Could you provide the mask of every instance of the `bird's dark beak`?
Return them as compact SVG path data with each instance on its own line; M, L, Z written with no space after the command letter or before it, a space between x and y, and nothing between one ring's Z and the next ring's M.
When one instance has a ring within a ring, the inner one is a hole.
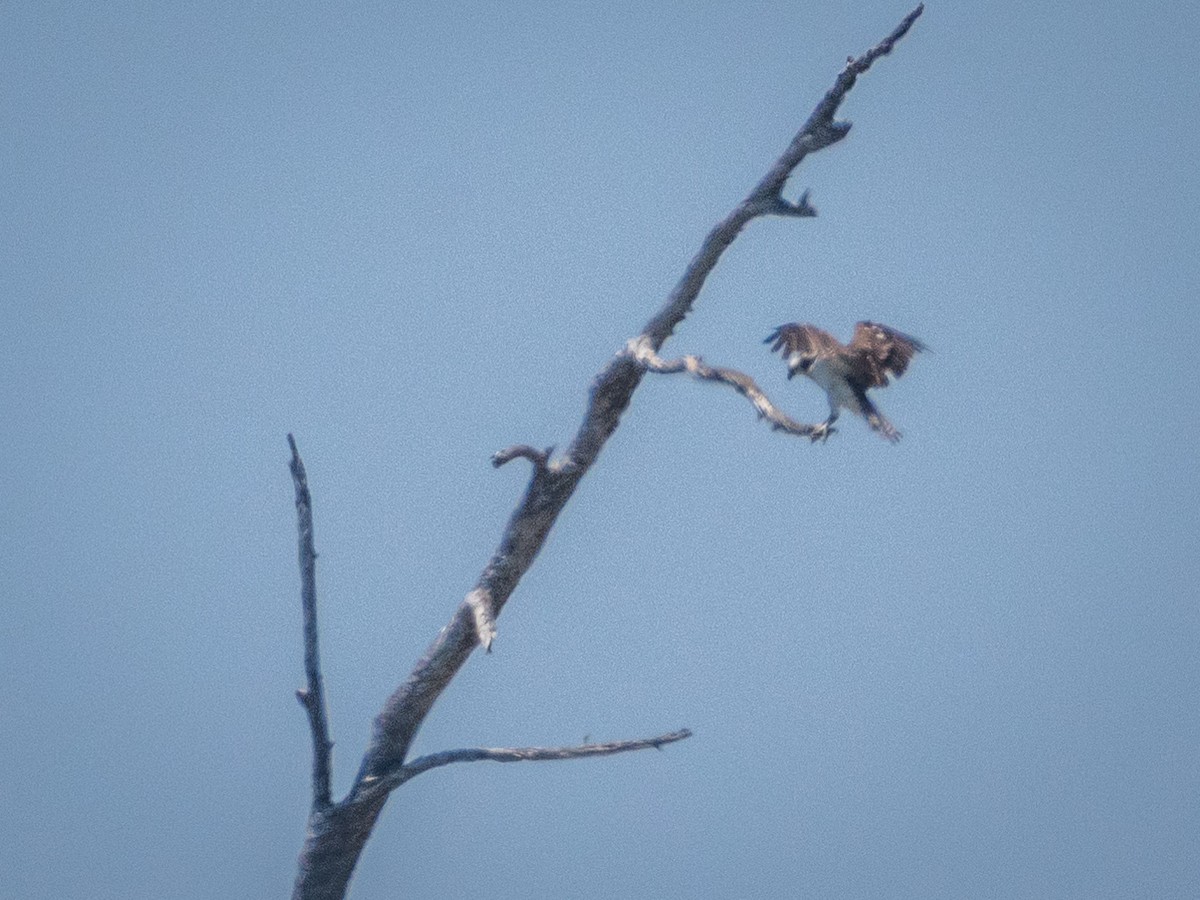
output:
M795 376L798 370L793 368L788 368L787 379L790 380Z

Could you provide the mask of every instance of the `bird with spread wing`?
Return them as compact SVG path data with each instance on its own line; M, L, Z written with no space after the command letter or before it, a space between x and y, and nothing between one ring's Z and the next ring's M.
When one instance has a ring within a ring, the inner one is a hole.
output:
M788 367L788 379L799 373L812 379L826 392L830 408L828 419L816 427L812 440L824 440L830 433L842 407L864 417L871 428L893 443L900 439L900 433L877 409L867 395L867 389L888 386L890 376L900 377L916 354L927 349L922 342L893 328L869 321L859 321L849 345L843 345L829 333L810 324L786 324L774 330L763 342L772 345L771 352L781 351Z

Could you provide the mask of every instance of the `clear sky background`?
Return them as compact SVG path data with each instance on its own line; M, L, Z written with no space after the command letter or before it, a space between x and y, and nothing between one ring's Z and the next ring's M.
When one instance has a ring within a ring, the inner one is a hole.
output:
M696 736L663 751L568 763L459 765L423 775L395 795L361 861L353 898L1186 897L1200 896L1200 543L1199 323L1200 87L1193 60L1200 19L1195 3L1101 3L933 2L910 36L859 83L842 109L854 131L797 171L789 196L811 187L820 218L755 222L726 255L666 355L691 352L750 373L795 417L817 421L827 409L815 385L790 381L759 341L781 321L808 320L847 338L860 317L900 326L934 348L878 400L906 437L893 447L850 418L825 446L771 433L733 391L676 377L650 377L501 618L494 654L474 656L427 720L416 751L634 738L688 726ZM488 455L509 443L565 444L579 423L590 379L659 306L706 233L764 173L846 62L891 31L909 5L869 3L360 4L333 12L295 4L5 3L0 18L0 790L0 896L15 898L267 898L289 894L309 801L309 734L293 692L303 681L293 500L284 435L295 432L314 490L323 647L340 797L355 772L373 716L475 581L528 477L523 462L493 471Z

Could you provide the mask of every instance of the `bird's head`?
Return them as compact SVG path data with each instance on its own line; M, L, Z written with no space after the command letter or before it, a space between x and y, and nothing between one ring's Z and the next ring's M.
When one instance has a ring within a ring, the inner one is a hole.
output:
M793 378L798 374L808 374L814 360L813 356L808 354L792 353L788 359L788 370L787 377L789 380Z

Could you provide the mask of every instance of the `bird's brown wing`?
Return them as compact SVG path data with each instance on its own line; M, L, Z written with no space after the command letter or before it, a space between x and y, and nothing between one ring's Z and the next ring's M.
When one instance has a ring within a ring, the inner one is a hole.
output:
M865 387L883 387L889 383L889 374L899 377L903 374L916 353L926 349L925 345L919 340L890 327L869 321L859 321L856 326L853 338L846 349L846 355L855 374Z
M763 342L771 345L771 352L782 351L785 358L797 352L803 356L814 356L820 353L827 353L842 349L842 345L829 333L810 324L802 323L792 323L777 327Z

